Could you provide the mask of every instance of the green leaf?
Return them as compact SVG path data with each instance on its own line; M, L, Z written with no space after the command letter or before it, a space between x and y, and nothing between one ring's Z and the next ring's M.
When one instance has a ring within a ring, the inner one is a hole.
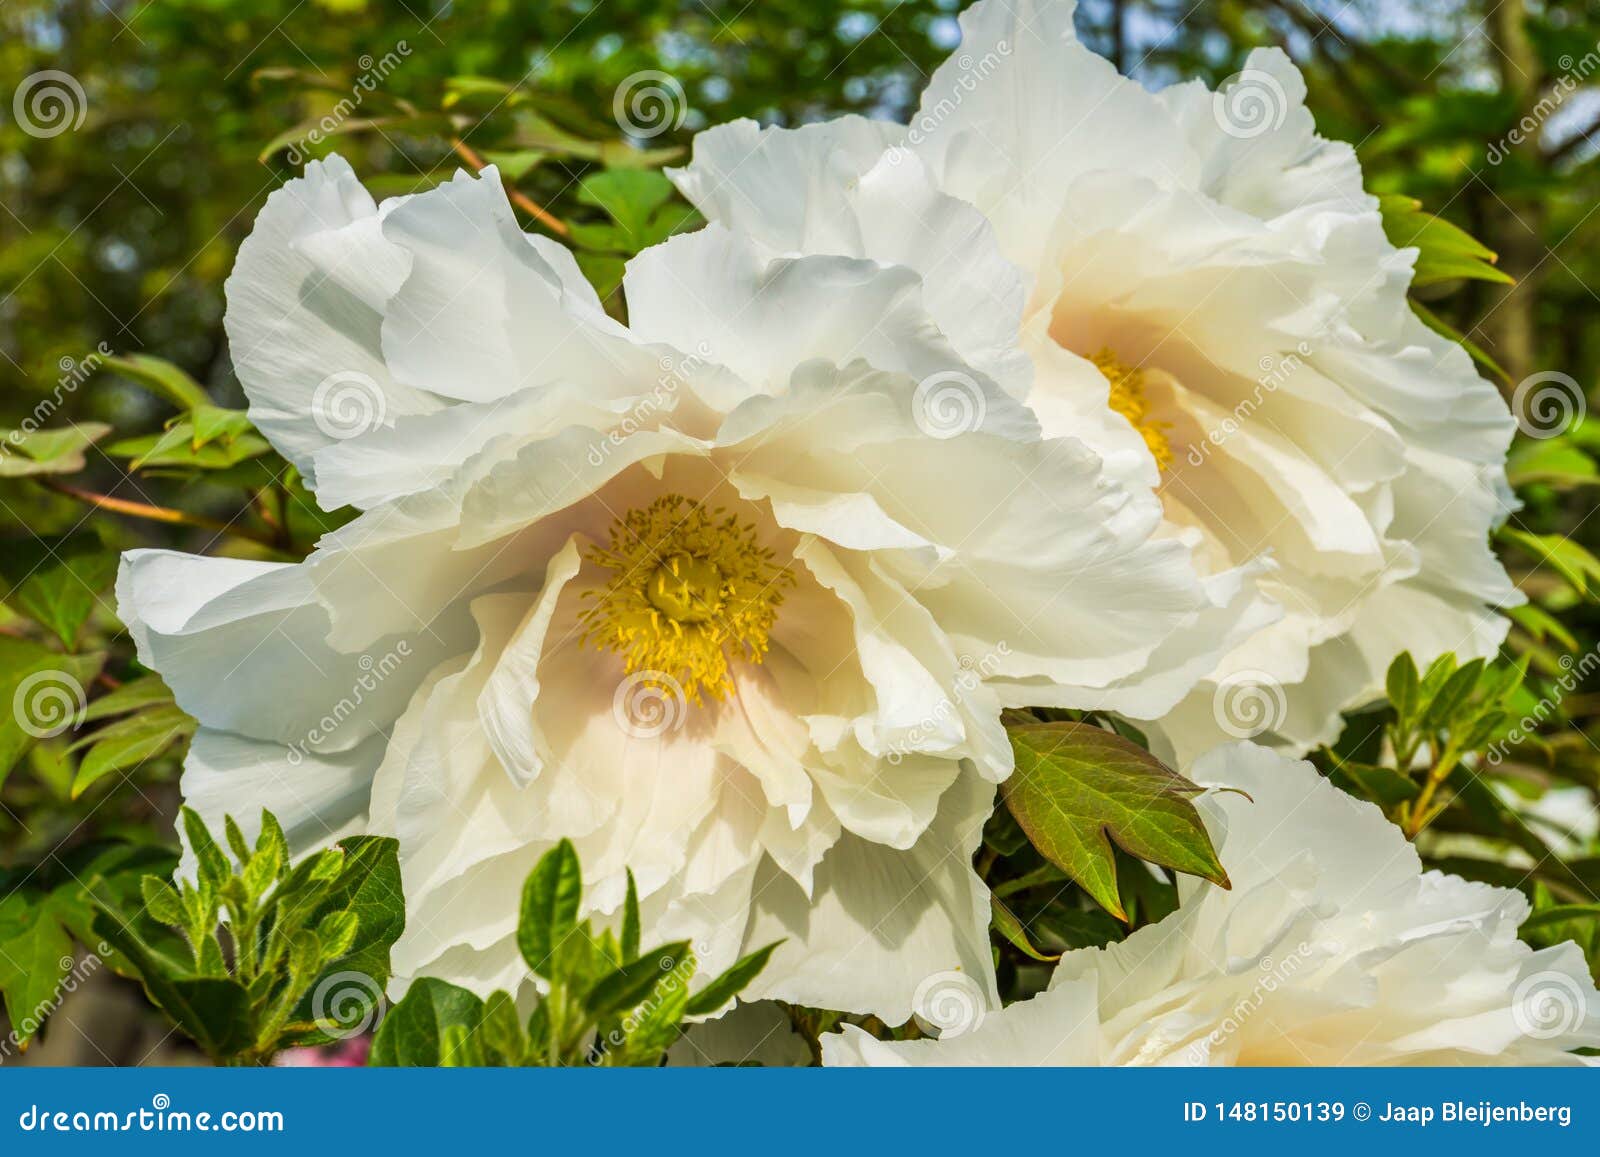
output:
M210 404L211 400L205 389L179 367L165 360L141 354L105 358L105 366L171 402L180 410L189 410Z
M1557 571L1572 587L1576 593L1591 601L1600 599L1600 562L1584 547L1560 534L1537 535L1505 526L1499 531L1500 536L1518 546L1541 563Z
M1428 703L1423 714L1422 726L1430 732L1449 729L1458 720L1458 716L1468 705L1468 700L1477 685L1484 666L1484 659L1475 659L1460 667L1450 675Z
M197 450L210 443L218 441L230 443L242 435L256 432L245 411L222 408L209 404L204 404L194 408L189 415L193 445Z
M585 1005L594 1017L601 1018L629 1010L645 999L660 980L672 972L687 968L692 969L693 959L687 940L667 944L646 953L599 980L585 995Z
M0 634L0 784L21 756L39 739L69 733L82 723L87 704L87 688L99 674L105 656L98 653L73 655L58 653L31 641Z
M413 983L402 1000L390 1009L378 1028L368 1064L382 1067L435 1067L462 1047L462 1038L446 1032L452 1025L464 1029L470 1037L485 1019L484 1002L470 991L434 978L422 977Z
M66 536L10 541L0 548L0 585L5 603L53 632L67 648L73 648L79 631L97 605L99 595L116 578L118 554L105 548L95 533L80 533Z
M8 1018L20 1044L26 1045L59 1002L62 981L74 965L73 942L48 897L31 897L17 890L0 901L0 988Z
M548 980L557 979L557 952L576 931L582 892L581 870L576 852L570 841L564 839L542 857L528 878L523 889L517 933L517 942L523 958L536 974Z
M482 1023L482 1036L484 1045L497 1060L506 1065L520 1065L530 1050L513 998L505 991L496 991L486 998Z
M1467 279L1513 284L1515 280L1494 266L1497 255L1464 231L1444 219L1423 211L1419 201L1402 195L1391 194L1380 197L1380 211L1385 231L1390 241L1398 248L1416 247L1419 251L1412 284L1415 289L1450 280Z
M163 432L120 440L107 447L108 454L132 459L127 466L130 471L157 468L208 470L223 470L270 452L270 444L257 433L242 433L230 439L205 442L199 440L194 426L187 418L178 421Z
M1408 776L1387 767L1359 762L1340 760L1333 774L1337 786L1349 790L1354 786L1355 794L1371 800L1386 808L1391 808L1416 797L1420 792L1420 786ZM1349 782L1337 782L1341 776Z
M186 806L181 810L181 819L188 842L197 859L199 876L202 883L219 890L233 874L231 866L225 854L214 839L202 818L192 809Z
M159 675L149 674L134 679L91 702L83 715L84 722L92 722L146 707L173 701L172 693Z
M641 921L636 884L632 871L627 870L627 885L620 943L620 953L623 964L638 958L641 939Z
M1001 789L1008 807L1039 853L1062 869L1106 909L1125 921L1127 917L1118 892L1112 842L1141 859L1229 886L1228 879L1191 798L1202 790L1126 739L1083 723L1038 723L1009 729L1017 767Z
M777 941L741 958L692 997L687 1004L687 1015L708 1015L722 1008L742 992L762 971L782 941Z
M144 875L141 880L141 897L148 913L155 919L172 926L181 926L185 920L180 899L176 891L168 882L154 875Z
M128 716L100 729L73 746L90 745L81 763L71 789L72 798L77 799L92 785L113 772L140 765L160 754L175 743L193 734L198 724L174 705L160 705Z
M112 427L103 423L85 422L75 424L68 428L30 431L24 430L0 429L0 478L79 473L86 465L85 450L112 432Z
M1409 653L1405 652L1397 656L1392 662L1386 675L1386 693L1402 726L1408 726L1415 715L1418 705L1420 689L1420 678L1414 661Z
M101 912L94 921L94 932L134 967L149 999L216 1061L229 1059L249 1048L253 1042L248 993L235 979L217 977L183 977L170 974L170 964L154 954L110 912Z
M1525 933L1573 920L1600 920L1600 904L1588 903L1574 903L1572 904L1558 904L1543 908L1533 913L1521 926L1521 931Z
M1041 962L1052 963L1060 959L1059 955L1048 955L1035 948L1029 939L1025 927L1015 914L997 897L991 895L991 921L993 926L1004 938L1028 957Z

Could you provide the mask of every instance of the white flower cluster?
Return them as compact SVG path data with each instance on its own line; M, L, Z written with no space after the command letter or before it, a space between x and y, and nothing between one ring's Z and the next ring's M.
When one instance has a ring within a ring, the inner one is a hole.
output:
M312 163L265 206L228 282L227 334L255 423L329 507L361 511L297 565L131 551L117 593L140 652L199 723L181 786L206 819L273 809L300 852L357 830L398 837L408 913L395 974L440 976L484 993L526 982L515 940L517 888L544 851L570 837L585 867L587 915L615 916L631 870L654 935L694 941L708 977L754 947L785 941L747 994L906 1022L930 976L958 977L982 1025L942 1041L886 1046L856 1031L826 1044L832 1063L1320 1063L1556 1059L1600 1041L1599 1000L1572 951L1530 953L1513 936L1524 909L1508 893L1423 873L1396 829L1265 746L1212 747L1241 729L1220 702L1254 688L1249 735L1296 754L1333 735L1341 710L1376 697L1392 656L1493 655L1514 593L1485 540L1509 506L1503 466L1513 419L1463 351L1421 326L1405 302L1415 254L1389 245L1351 149L1316 136L1298 73L1279 52L1253 55L1248 71L1276 104L1243 129L1228 119L1251 102L1191 84L1150 95L1076 43L1070 0L984 0L964 15L963 53L933 77L914 129L847 118L790 132L739 122L703 132L676 183L711 223L638 254L626 272L627 326L610 318L565 248L521 231L495 170L376 204L341 158ZM1181 911L1109 952L1069 955L1033 1011L997 1012L988 893L970 862L1014 758L1000 715L1011 707L1097 709L1133 718L1198 781L1247 788L1205 804L1235 890L1188 883ZM1553 1034L1518 1012L1525 981L1544 973L1571 984L1577 1012ZM373 653L402 657L364 682Z

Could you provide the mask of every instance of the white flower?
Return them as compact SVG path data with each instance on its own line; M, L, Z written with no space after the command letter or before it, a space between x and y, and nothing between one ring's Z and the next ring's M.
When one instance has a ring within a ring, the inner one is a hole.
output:
M786 131L739 121L701 133L677 184L710 217L757 236L775 253L833 253L901 261L924 273L930 308L960 350L975 360L1004 345L1008 318L1020 325L1037 373L1029 400L1046 432L1086 439L1121 479L1159 487L1168 532L1191 546L1202 571L1217 575L1261 557L1274 563L1259 590L1284 613L1233 651L1163 727L1184 760L1231 736L1256 736L1298 751L1336 736L1340 710L1377 697L1390 658L1408 649L1423 663L1450 650L1463 657L1494 654L1507 623L1489 608L1520 602L1485 539L1510 506L1502 465L1514 425L1506 405L1460 347L1422 325L1405 298L1416 253L1389 244L1351 147L1317 137L1299 72L1279 50L1255 51L1231 87L1214 94L1196 81L1152 95L1075 40L1072 0L983 0L962 15L962 46L934 75L909 128L848 119ZM1025 288L980 268L973 259L974 206L997 234L1003 253L1032 276ZM1265 688L1270 709L1241 720L1231 706L1237 687ZM993 298L984 310L969 304L979 284Z
M1196 782L1243 791L1210 793L1199 801L1232 883L1231 891L1183 876L1179 911L1105 948L1071 951L1062 958L1047 992L988 1015L973 1031L945 1040L886 1044L855 1028L823 1038L824 1063L848 1065L1383 1065L1580 1064L1572 1049L1600 1047L1600 1000L1580 948L1570 942L1536 952L1515 935L1530 909L1520 893L1422 869L1415 850L1373 804L1356 801L1322 779L1312 767L1244 742L1216 749L1194 764Z
M1234 621L1176 544L1150 541L1161 517L1153 496L1112 483L1081 442L1040 439L1033 417L988 372L1027 366L1001 350L965 361L926 313L921 279L905 267L833 256L774 261L717 226L646 251L627 270L628 330L608 318L566 249L520 231L494 171L376 206L341 160L316 164L270 199L229 283L228 331L254 418L329 504L365 508L297 566L138 551L127 555L117 593L140 653L200 723L181 786L208 819L274 810L300 849L357 829L399 837L409 919L394 956L398 976L437 975L483 991L524 978L513 937L519 886L541 853L563 836L576 841L593 911L617 912L631 867L654 935L691 938L708 976L748 949L788 938L751 993L905 1020L919 978L961 968L992 990L987 894L969 864L1011 754L999 711L1039 696L1147 715L1165 711L1219 655Z

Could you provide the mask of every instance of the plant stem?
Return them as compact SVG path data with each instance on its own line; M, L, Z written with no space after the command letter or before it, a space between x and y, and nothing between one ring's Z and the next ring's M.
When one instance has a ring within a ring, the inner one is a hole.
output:
M119 498L82 489L52 479L40 478L39 482L47 488L65 496L100 509L133 517L174 525L185 525L243 538L275 550L281 549L273 539L244 526L170 508Z

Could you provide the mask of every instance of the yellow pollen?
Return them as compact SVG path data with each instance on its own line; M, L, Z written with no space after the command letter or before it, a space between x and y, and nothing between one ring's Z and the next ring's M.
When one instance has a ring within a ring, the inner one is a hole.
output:
M1140 434L1161 470L1166 470L1174 457L1166 432L1172 424L1150 418L1150 403L1144 392L1145 370L1122 363L1110 349L1106 348L1095 354L1091 359L1110 383L1109 405L1112 409L1127 419Z
M769 648L769 639L786 586L793 586L793 574L773 561L773 552L758 545L753 525L741 525L736 516L672 493L613 521L608 545L587 547L582 557L611 573L603 587L586 593L597 600L578 616L586 628L583 641L612 651L624 658L627 673L658 672L680 682L689 701L699 702L702 693L720 701L733 691L728 661L733 657L760 664Z

